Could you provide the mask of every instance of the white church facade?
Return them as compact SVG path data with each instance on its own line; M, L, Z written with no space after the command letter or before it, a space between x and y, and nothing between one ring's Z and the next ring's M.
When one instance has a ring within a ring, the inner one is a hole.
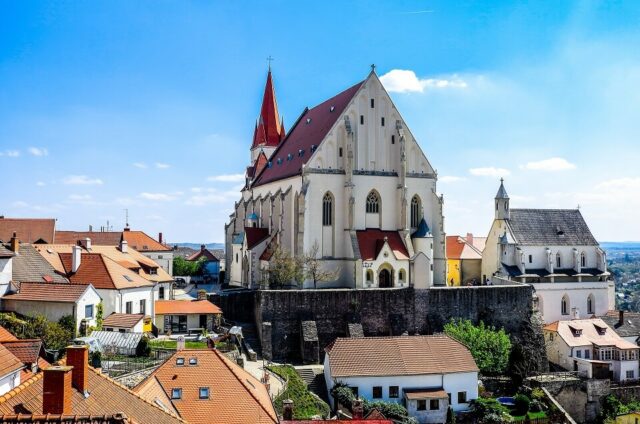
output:
M495 199L495 218L487 238L482 260L483 281L506 282L512 281L530 284L534 287L538 308L545 323L606 315L608 311L615 309L615 285L607 269L606 254L593 236L579 209L511 209L507 192L502 181Z
M445 284L446 259L442 209L443 198L436 194L437 175L373 70L365 80L310 109L306 108L287 134L278 113L271 74L269 70L260 116L256 125L245 187L226 228L226 257L227 281L230 285L251 288L265 287L266 271L275 247L295 256L307 255L315 250L325 270L334 270L335 280L320 282L319 288L335 287L356 288L409 287L423 288ZM313 281L304 281L302 288L313 288Z

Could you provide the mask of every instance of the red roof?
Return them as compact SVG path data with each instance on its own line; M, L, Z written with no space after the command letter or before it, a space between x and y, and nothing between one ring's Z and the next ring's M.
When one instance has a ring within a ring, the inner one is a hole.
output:
M271 71L269 70L267 77L261 110L254 132L254 136L252 145L252 149L261 146L268 146L273 147L278 146L285 136L284 126L280 121L273 83Z
M207 300L159 300L155 302L155 312L157 315L176 314L221 314L222 310L217 306Z
M69 244L76 245L79 240L90 239L93 245L97 245L118 246L122 238L122 232L104 231L56 231L56 244Z
M447 259L459 259L465 246L463 242L459 240L459 236L446 236L446 255Z
M361 258L368 261L376 259L384 245L385 236L390 247L397 259L409 259L409 254L398 232L396 231L384 231L377 229L368 229L364 230L356 231L360 252Z
M16 233L17 237L21 242L34 243L41 240L47 243L53 243L55 236L55 219L41 219L19 218L10 218L0 217L0 241L9 242L14 232Z
M0 343L7 341L13 341L18 340L16 336L15 336L10 332L4 328L5 327L0 326Z
M74 303L78 301L87 289L87 285L64 284L42 283L20 283L18 292L11 294L5 295L3 299L7 300L26 301L56 302L67 303Z
M245 227L245 231L247 242L248 249L251 249L268 237L269 233L267 228L263 228Z
M257 186L278 180L301 174L302 166L307 163L312 155L312 146L318 147L363 83L360 82L346 90L311 109L306 109L298 119L288 135L270 157L271 166L266 166L257 177L252 185Z

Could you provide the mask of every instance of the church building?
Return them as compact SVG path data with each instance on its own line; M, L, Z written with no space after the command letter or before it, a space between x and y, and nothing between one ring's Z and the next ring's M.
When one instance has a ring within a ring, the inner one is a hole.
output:
M426 287L445 284L446 263L442 208L443 200L436 192L437 175L372 68L367 78L312 108L305 108L287 133L278 111L272 74L269 70L261 109L250 150L250 163L246 170L246 184L226 227L226 280L233 287L268 288L268 271L275 249L297 257L315 255L323 269L332 275L331 281L316 282L318 288L345 288ZM314 282L309 279L300 283L299 288L314 288Z
M609 310L615 309L615 286L607 269L606 254L592 234L579 209L510 209L510 200L502 180L495 198L495 218L488 235L482 257L482 275L485 282L491 280L494 284L514 282L526 283L533 286L539 310L545 323L606 315Z

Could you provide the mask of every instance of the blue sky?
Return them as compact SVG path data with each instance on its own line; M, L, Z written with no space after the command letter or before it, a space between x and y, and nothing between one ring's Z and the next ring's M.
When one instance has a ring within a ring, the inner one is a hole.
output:
M147 1L39 2L0 0L0 165L3 171L0 215L56 217L61 229L97 228L109 222L116 229L123 227L127 208L132 226L154 234L162 230L169 241L219 242L238 193L264 85L267 55L274 56L273 69L280 110L288 129L305 106L311 106L366 77L372 62L441 179L438 188L445 196L445 228L448 234L471 232L485 236L492 221L492 199L503 176L514 207L580 207L598 240L640 240L637 211L640 207L640 118L640 56L640 3L635 1L590 2L586 1L410 1L272 2Z

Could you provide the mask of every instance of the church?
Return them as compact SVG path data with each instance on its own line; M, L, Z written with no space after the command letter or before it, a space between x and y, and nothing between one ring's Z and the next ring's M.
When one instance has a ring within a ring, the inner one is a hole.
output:
M246 183L225 228L226 281L231 287L268 288L270 264L276 250L298 258L312 255L330 278L317 282L311 280L292 282L299 288L375 288L444 286L446 277L445 238L442 208L444 199L436 193L437 174L399 113L372 66L372 70L365 79L312 108L305 108L287 132L279 114L271 69L269 69L260 113L255 126L249 165L246 169Z

